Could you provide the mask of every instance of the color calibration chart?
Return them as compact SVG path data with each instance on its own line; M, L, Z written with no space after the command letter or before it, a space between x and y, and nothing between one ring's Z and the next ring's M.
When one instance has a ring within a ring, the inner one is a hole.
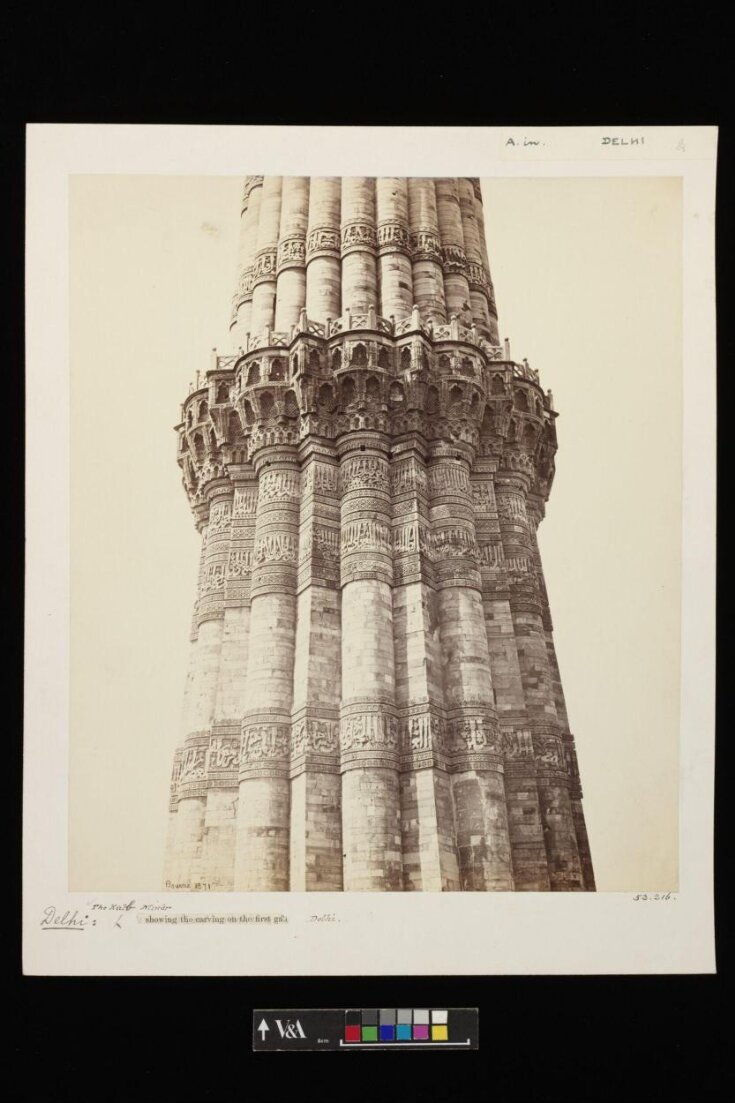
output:
M449 1009L364 1009L345 1012L344 1044L386 1042L397 1043L445 1043L449 1041Z
M379 1049L478 1050L478 1010L474 1008L411 1007L400 1008L314 1009L261 1009L253 1011L253 1051L319 1050L343 1051Z

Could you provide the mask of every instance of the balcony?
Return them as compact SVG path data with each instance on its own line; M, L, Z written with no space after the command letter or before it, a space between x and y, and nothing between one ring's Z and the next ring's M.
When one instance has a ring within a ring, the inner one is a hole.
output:
M242 350L242 354L265 348L290 346L293 341L302 336L314 336L325 340L350 332L372 332L392 337L398 337L413 333L422 333L432 341L445 340L459 341L481 347L491 359L503 359L503 347L491 345L478 331L475 325L469 327L461 325L455 315L448 324L438 324L422 319L419 310L415 307L409 316L397 322L393 316L389 318L378 316L372 308L363 313L354 313L348 310L340 317L333 319L329 318L323 323L308 319L305 311L302 311L298 323L292 326L290 332L267 330L259 334L247 334Z
M393 316L387 318L379 316L371 309L363 313L346 312L338 318L329 318L323 323L309 319L303 309L297 323L287 332L268 329L258 334L246 334L245 342L236 355L218 356L217 349L212 350L211 371L223 372L232 371L239 360L250 352L275 348L289 349L296 340L305 336L328 340L335 336L350 333L373 333L395 338L414 333L423 335L433 343L448 341L465 343L481 349L489 360L509 365L514 377L539 385L539 375L524 361L519 364L511 361L509 345L493 345L479 333L476 326L463 326L455 315L447 324L422 319L418 308L414 307L411 315L397 322ZM197 379L189 388L190 395L204 385L197 372Z

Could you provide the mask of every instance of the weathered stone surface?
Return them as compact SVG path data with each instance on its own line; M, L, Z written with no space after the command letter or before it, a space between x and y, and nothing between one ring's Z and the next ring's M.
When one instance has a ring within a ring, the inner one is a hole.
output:
M164 883L170 890L249 891L593 891L595 886L573 738L569 728L536 534L553 481L556 415L533 370L500 348L479 181L467 179L253 177L243 187L239 272L231 322L235 355L217 356L184 402L178 431L178 460L202 544L180 739L172 770Z

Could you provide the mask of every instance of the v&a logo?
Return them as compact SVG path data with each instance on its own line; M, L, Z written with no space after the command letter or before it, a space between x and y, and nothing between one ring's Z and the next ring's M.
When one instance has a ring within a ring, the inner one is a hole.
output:
M275 1019L276 1026L282 1039L305 1039L307 1036L303 1028L299 1019L292 1020L290 1019L283 1020Z

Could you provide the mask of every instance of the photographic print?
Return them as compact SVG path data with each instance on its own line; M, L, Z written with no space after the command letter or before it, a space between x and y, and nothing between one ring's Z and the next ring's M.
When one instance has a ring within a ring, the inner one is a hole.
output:
M141 928L140 908L213 917L250 911L282 917L284 932L300 916L363 927L421 907L428 928L459 908L473 930L490 916L511 927L516 906L589 924L592 908L648 896L664 910L681 888L682 560L685 399L683 180L662 161L640 172L627 146L611 172L534 159L498 134L496 161L476 157L476 175L383 174L379 151L346 165L294 148L287 161L241 140L213 170L137 166L113 172L80 165L66 175L69 373L69 582L68 765L64 893L105 914L110 893L129 898ZM441 165L465 170L473 158L449 149ZM594 156L617 156L599 133ZM386 137L385 159L395 171L400 159Z
M576 760L559 678L536 533L550 489L556 445L554 408L533 367L513 361L499 337L479 178L249 177L242 188L239 277L232 318L234 355L218 356L183 404L178 451L183 480L202 540L202 563L194 619L184 738L175 755L164 888L209 890L482 891L595 889Z

